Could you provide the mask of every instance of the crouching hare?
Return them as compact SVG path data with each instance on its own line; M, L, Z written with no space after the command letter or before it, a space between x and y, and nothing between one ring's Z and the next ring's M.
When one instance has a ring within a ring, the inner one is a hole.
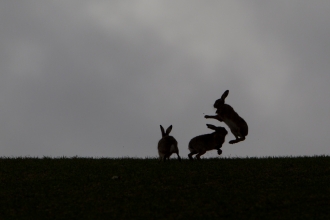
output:
M223 127L217 127L213 125L209 124L207 124L207 128L214 130L215 132L208 134L197 136L190 140L188 148L190 152L188 156L190 160L193 160L193 155L197 153L196 158L199 160L202 155L211 150L216 149L218 150L218 154L221 155L222 151L220 148L221 148L225 140L225 136L228 134L227 130Z
M159 159L163 161L165 161L167 158L169 161L169 157L174 153L176 153L178 157L178 160L181 161L181 159L179 155L178 144L176 140L173 136L169 136L169 132L170 133L172 129L172 125L167 128L165 133L163 126L162 128L161 124L160 127L162 134L162 138L158 143L158 149Z
M219 120L220 122L224 122L230 129L232 133L235 137L237 139L229 141L230 144L232 144L245 140L245 138L248 134L248 126L245 120L238 115L230 105L226 104L225 103L225 99L228 95L230 90L226 90L223 94L220 99L216 100L213 107L217 109L216 114L218 115L213 116L205 115L205 118L211 118Z

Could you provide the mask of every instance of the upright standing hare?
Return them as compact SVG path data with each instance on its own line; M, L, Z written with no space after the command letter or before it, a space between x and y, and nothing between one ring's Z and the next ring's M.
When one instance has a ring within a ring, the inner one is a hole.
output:
M230 90L226 90L223 94L220 99L216 100L213 107L217 109L216 114L218 115L213 116L205 115L205 118L213 118L218 120L221 122L223 121L230 129L234 136L235 136L236 140L232 140L228 143L232 144L245 140L245 138L248 134L248 126L245 120L238 115L230 105L226 104L225 103L225 99L228 95Z
M172 125L167 128L165 133L163 126L162 128L161 124L160 127L162 134L162 138L158 143L158 147L159 159L163 161L165 161L167 158L169 161L169 157L174 153L176 153L178 157L178 160L181 161L181 159L179 155L178 144L176 140L173 136L169 136L169 132L170 133L172 129Z
M190 160L194 160L193 159L192 155L197 154L195 158L200 159L200 156L206 153L206 151L216 149L218 150L218 154L221 155L222 151L220 148L221 148L225 140L225 136L228 134L227 130L223 127L217 127L213 125L209 124L207 124L207 128L211 129L216 131L210 134L206 134L195 137L194 138L190 140L188 148L190 152L188 156Z

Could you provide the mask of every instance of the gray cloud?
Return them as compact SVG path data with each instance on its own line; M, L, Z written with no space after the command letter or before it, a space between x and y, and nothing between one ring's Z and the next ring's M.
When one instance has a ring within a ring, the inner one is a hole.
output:
M225 127L221 122L203 119L204 114L214 114L213 104L227 88L231 91L226 101L249 123L249 135L245 141L234 145L224 144L224 156L263 156L328 154L329 130L328 103L329 91L329 47L328 38L330 31L328 12L330 4L322 1L282 1L272 2L250 1L231 1L220 3L216 1L78 1L71 0L48 3L29 1L22 3L8 2L0 3L0 113L0 143L2 156L72 156L123 157L127 156L152 157L157 155L156 145L161 136L159 125L166 127L173 123L172 134L177 138L182 157L188 154L187 146L190 139L196 135L212 132L205 127L206 122ZM216 152L210 152L205 156L216 156ZM234 135L228 134L227 143Z

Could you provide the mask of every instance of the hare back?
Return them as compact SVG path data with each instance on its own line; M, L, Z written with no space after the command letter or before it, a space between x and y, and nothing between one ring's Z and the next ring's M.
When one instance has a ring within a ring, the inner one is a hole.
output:
M169 136L162 138L158 143L158 151L161 152L166 153L170 152L173 153L177 153L178 151L177 142L175 138L171 136Z
M213 138L213 134L207 134L203 135L197 136L190 140L188 147L188 148L191 152L193 151L197 151L197 152L206 150L207 151L215 149L216 144Z

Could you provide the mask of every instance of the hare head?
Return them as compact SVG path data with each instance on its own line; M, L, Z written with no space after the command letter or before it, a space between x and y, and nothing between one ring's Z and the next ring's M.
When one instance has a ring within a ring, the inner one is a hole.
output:
M228 133L228 131L223 127L217 127L211 124L206 124L208 128L215 131L216 132L212 133L214 142L217 143L221 143L222 146L225 137Z
M172 125L169 126L166 130L165 132L164 129L161 124L160 127L162 135L163 138L170 135L168 134L170 133L172 129Z
M216 100L213 106L218 109L222 107L225 103L225 100L229 93L229 90L226 90L223 94L220 99Z

